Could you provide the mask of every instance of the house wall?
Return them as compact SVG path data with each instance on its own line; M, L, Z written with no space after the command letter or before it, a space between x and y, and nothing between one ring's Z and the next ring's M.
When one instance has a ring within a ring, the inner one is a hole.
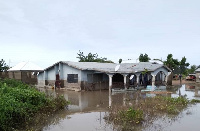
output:
M37 84L37 74L34 73L33 75L33 72L27 71L22 71L21 74L21 81L25 83L34 85Z
M167 77L168 71L166 68L162 67L158 69L151 73L151 74L156 75L161 71L164 72L164 73Z
M108 89L109 85L108 87L108 82L109 80L108 75L103 73L96 73L93 71L82 71L82 75L83 79L81 87L82 90L97 90L104 89Z
M69 66L65 64L63 64L63 75L64 87L68 88L72 88L81 89L81 70L79 70L75 68ZM68 74L78 74L78 83L68 83L67 80Z
M20 71L16 71L14 72L9 72L9 78L12 79L21 80L21 72Z
M45 86L44 72L40 72L37 77L38 79L38 86Z
M33 74L34 71L10 71L8 72L0 72L0 78L4 79L5 78L13 79L22 81L23 82L27 84L31 84L33 85L37 84L37 74Z
M199 79L200 73L200 72L197 72L196 70L196 82L200 83L198 82L200 82L200 77Z
M52 68L51 68L46 71L45 72L45 85L54 86L55 84L56 75L55 77L55 70L53 66Z

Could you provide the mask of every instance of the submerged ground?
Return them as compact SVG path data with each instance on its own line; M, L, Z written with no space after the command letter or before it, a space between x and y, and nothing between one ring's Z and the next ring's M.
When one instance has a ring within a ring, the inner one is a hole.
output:
M120 93L113 93L109 95L108 91L100 91L82 92L78 92L62 90L46 90L40 89L47 93L55 96L60 95L64 95L65 99L69 100L72 103L69 107L55 114L53 114L46 118L46 121L38 125L32 125L31 128L32 130L55 131L53 130L60 131L70 130L77 131L81 130L86 131L107 131L120 130L115 124L115 126L105 121L104 116L108 115L108 110L109 112L110 107L115 106L121 107L131 103L126 100L136 95L134 91L130 92ZM166 131L178 131L176 130L186 131L190 130L195 131L199 131L200 127L199 121L200 117L200 104L196 104L194 105L190 105L186 108L180 113L176 116L167 117L163 116L157 117L151 124L147 126L142 125L136 129L138 130L145 131L161 131L159 130ZM167 91L172 92L172 94L166 94L172 97L177 97L181 95L189 99L199 99L200 101L199 92L200 86L194 82L182 81L182 84L178 81L173 81L173 86L168 87ZM150 94L144 93L139 95L143 97L152 97L156 94Z

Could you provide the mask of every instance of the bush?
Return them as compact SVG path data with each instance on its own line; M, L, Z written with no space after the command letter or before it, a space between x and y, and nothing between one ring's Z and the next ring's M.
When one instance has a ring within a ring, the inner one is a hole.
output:
M122 131L123 130L133 130L133 128L137 128L137 125L141 123L145 123L147 125L150 121L149 125L155 119L160 116L169 115L169 116L174 115L174 116L179 114L184 108L186 108L189 102L186 97L181 97L175 98L163 96L158 96L145 98L141 97L143 96L137 97L139 95L135 95L136 98L133 98L129 99L128 97L128 104L127 104L122 107L115 106L111 107L107 116L105 116L105 119L109 122L120 127Z
M41 111L56 111L63 108L67 105L67 101L62 96L55 98L46 96L45 93L40 92L34 88L30 86L19 81L6 79L4 80L0 80L0 130L11 130L15 128L16 128L26 122L26 123L31 120L35 113L37 113Z

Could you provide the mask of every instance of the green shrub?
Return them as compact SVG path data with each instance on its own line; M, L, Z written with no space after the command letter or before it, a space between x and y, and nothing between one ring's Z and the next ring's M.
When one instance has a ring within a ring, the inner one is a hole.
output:
M115 106L110 108L109 112L107 116L105 116L105 119L114 124L121 127L123 131L124 130L132 130L132 128L137 128L137 124L142 123L146 123L147 125L149 121L150 122L149 124L157 117L159 117L163 115L168 115L169 113L169 116L174 115L174 116L181 112L187 105L189 102L187 98L183 97L174 98L170 97L162 96L154 96L156 97L151 97L145 98L141 97L137 97L137 101L136 102L136 98L134 99L132 99L126 98L129 99L128 103L121 107ZM130 104L132 105L130 108Z
M200 103L200 100L196 99L192 99L191 102L192 103Z
M40 92L34 88L22 83L22 82L14 80L4 79L6 80L0 80L0 130L12 130L25 123L26 123L31 120L35 113L37 113L41 111L45 112L48 111L56 111L63 108L68 104L66 100L65 100L63 96L60 96L55 98L46 96L45 93Z

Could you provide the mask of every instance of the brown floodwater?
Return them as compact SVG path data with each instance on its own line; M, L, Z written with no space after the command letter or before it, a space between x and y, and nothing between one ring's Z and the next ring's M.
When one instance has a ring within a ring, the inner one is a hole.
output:
M107 113L110 106L121 106L126 105L128 101L125 100L128 98L132 98L136 95L136 91L116 93L109 94L109 90L98 91L78 92L62 90L40 89L50 95L56 96L59 95L64 95L65 99L70 101L71 103L66 109L58 112L49 116L47 120L39 125L32 126L32 130L53 131L112 131L119 130L114 126L106 122L104 117ZM151 125L140 127L136 130L147 131L189 131L187 130L196 131L200 131L200 126L199 122L200 118L200 104L195 105L189 105L189 107L182 111L178 116L172 117L165 117L157 118ZM181 95L185 96L189 99L200 99L199 91L199 87L189 85L174 86L167 90L173 93L170 95L173 97L177 97ZM148 97L155 96L155 94L148 94L142 93L141 95L144 97Z

